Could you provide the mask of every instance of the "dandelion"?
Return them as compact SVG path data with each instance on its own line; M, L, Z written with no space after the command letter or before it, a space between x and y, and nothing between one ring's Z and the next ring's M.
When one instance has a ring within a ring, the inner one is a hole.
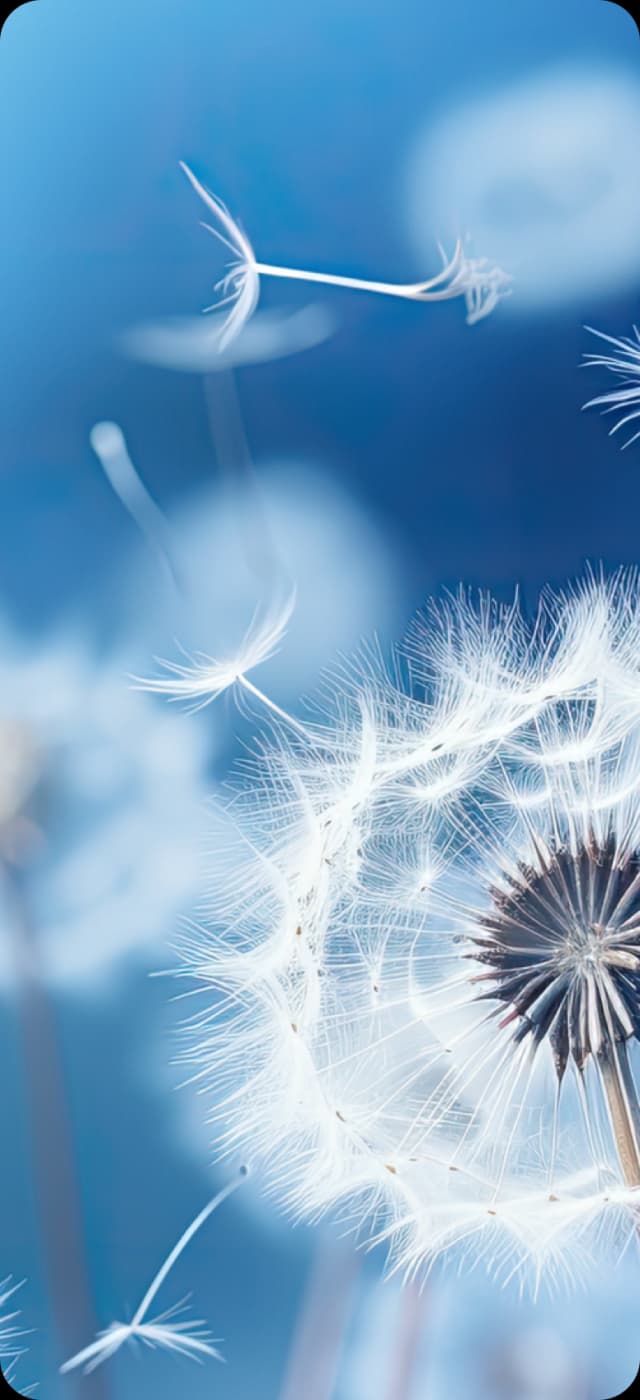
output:
M515 275L518 293L511 306L528 314L558 304L583 301L586 294L606 294L635 284L640 266L640 189L629 178L640 136L640 92L635 74L615 64L574 62L533 70L506 83L474 92L466 88L460 100L449 100L418 130L406 165L405 198L408 230L418 256L422 257L435 232L453 227L473 230L474 239Z
M576 1276L597 1249L617 1257L636 1241L640 1206L640 1114L638 1103L640 1007L640 577L635 573L586 582L556 598L546 594L531 628L517 609L459 596L415 626L389 675L372 659L339 673L326 687L322 749L293 725L259 750L221 822L208 915L182 939L183 976L196 981L202 1003L185 1026L185 1057L210 1100L218 1150L250 1152L274 1192L296 1215L313 1216L338 1206L357 1230L391 1245L393 1265L409 1278L444 1254L464 1262L483 1257L500 1278L539 1285Z
M151 1349L157 1348L199 1360L205 1356L218 1360L222 1359L203 1321L189 1321L184 1316L187 1298L152 1318L148 1318L148 1312L155 1297L173 1266L190 1241L210 1216L239 1186L246 1175L246 1170L242 1169L239 1178L222 1189L191 1222L158 1270L129 1323L114 1322L97 1337L95 1341L66 1361L60 1368L61 1375L82 1367L87 1375L115 1354L125 1342L138 1340Z
M89 637L70 622L36 644L19 639L12 624L0 617L0 641L3 652L3 691L0 706L0 869L19 880L36 934L38 976L44 985L72 992L98 986L102 995L129 966L143 958L191 897L200 874L194 838L207 792L206 763L211 744L203 733L129 687L125 657L113 653L97 660ZM0 994L16 982L9 919L5 919L0 940Z
M214 218L215 224L204 225L233 256L227 271L215 289L221 293L220 301L205 309L218 311L229 306L220 330L219 347L223 351L242 330L258 305L261 276L316 283L424 302L438 302L462 296L465 300L468 324L474 324L490 313L509 290L510 277L485 259L468 259L459 239L449 260L440 248L443 266L439 273L427 281L407 284L399 284L272 265L258 261L251 244L224 204L203 185L185 163L181 162L182 169Z
M634 337L614 338L590 327L585 328L613 347L613 352L598 354L586 353L583 360L587 366L607 369L619 382L619 387L592 399L583 405L585 409L598 406L602 408L603 413L615 415L617 419L610 431L610 436L640 418L640 334L634 325ZM640 435L640 429L623 443L623 449L635 442Z

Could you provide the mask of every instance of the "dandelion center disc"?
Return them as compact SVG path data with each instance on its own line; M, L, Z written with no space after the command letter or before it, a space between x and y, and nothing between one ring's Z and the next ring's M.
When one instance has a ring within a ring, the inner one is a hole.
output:
M476 957L492 969L475 980L491 982L491 989L482 995L507 1003L510 1009L503 1024L518 1020L516 1040L531 1036L536 1045L548 1038L561 1077L571 1057L581 1070L590 1056L600 1056L604 1048L640 1036L640 854L620 854L613 836L600 843L592 836L572 849L565 845L553 849L537 841L534 864L522 863L492 891L493 908L481 918L482 933L473 935Z

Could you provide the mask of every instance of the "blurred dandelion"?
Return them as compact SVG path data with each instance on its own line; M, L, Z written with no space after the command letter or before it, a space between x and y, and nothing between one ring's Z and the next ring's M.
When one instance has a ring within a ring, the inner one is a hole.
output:
M87 635L74 624L30 645L18 640L10 623L0 621L3 656L3 684L0 708L0 859L21 883L37 933L38 975L47 985L65 990L96 989L103 993L114 976L149 953L197 887L199 863L194 844L206 795L210 739L177 715L171 717L149 698L132 692L120 660L96 657ZM0 940L0 987L11 984L15 967L9 939Z
M86 638L73 627L37 644L18 643L9 625L2 626L3 680L0 725L0 907L3 936L0 945L0 988L11 995L18 1012L31 1167L49 1302L57 1343L64 1356L77 1344L78 1335L95 1329L72 1133L58 1035L57 1013L50 991L96 991L102 996L115 972L140 958L146 942L145 963L171 917L193 895L198 866L193 844L205 790L203 752L197 733L172 725L153 702L132 694L123 675L107 662L97 663ZM100 1376L87 1392L99 1400L108 1392Z
M87 638L71 625L43 642L18 642L10 625L2 625L3 679L0 725L0 907L3 937L0 943L0 988L14 1000L19 1016L24 1089L29 1124L31 1165L50 1308L60 1351L67 1356L82 1334L96 1330L85 1253L83 1210L78 1191L75 1151L58 1037L57 1010L50 992L105 994L115 976L139 960L160 962L159 943L177 911L193 898L198 876L197 831L206 790L204 738L176 716L177 725L151 700L131 692L124 674L107 660L97 661ZM100 1400L108 1391L101 1376L92 1380L89 1393Z
M601 407L603 413L615 415L617 420L610 430L610 436L633 423L640 417L640 334L634 325L634 337L612 337L590 327L585 328L612 347L613 351L598 354L586 352L584 359L585 366L605 369L615 376L620 386L594 398L584 404L582 408ZM623 449L635 442L640 435L640 429L622 444Z
M417 135L407 164L405 185L409 227L417 255L422 258L435 235L452 228L471 228L475 239L517 278L518 296L511 301L512 312L534 310L636 285L640 261L640 189L629 177L640 135L640 90L636 74L621 66L571 62L525 73L503 86L483 84L478 94L466 89L461 100L446 99Z
M162 368L189 373L209 374L272 361L311 349L323 343L335 332L335 319L326 307L311 304L297 311L287 313L261 312L246 323L232 344L220 345L224 317L176 316L146 323L131 328L122 338L123 349L133 358Z
M510 289L510 277L485 259L469 259L459 239L449 259L441 248L442 269L429 280L408 284L392 283L272 265L257 261L251 244L224 204L203 185L185 163L181 161L181 167L194 188L213 216L216 223L204 225L232 256L227 272L215 289L221 293L220 299L206 310L219 311L228 307L219 332L219 348L223 352L243 329L255 310L258 302L261 276L316 283L423 302L436 302L464 297L468 324L474 324L493 311L498 302Z
M637 1091L640 1018L640 577L623 572L608 582L592 577L560 597L545 595L530 630L517 609L459 596L415 626L389 675L373 652L327 681L322 728L279 720L277 743L263 743L220 822L208 916L182 938L183 977L196 980L203 1002L186 1024L184 1054L202 1090L212 1095L211 1117L220 1151L250 1151L274 1190L299 1215L313 1216L340 1205L355 1227L391 1244L395 1266L409 1278L442 1255L483 1257L502 1279L550 1283L581 1275L595 1248L618 1257L637 1240L640 1199L640 1114Z
M266 463L256 474L256 481L236 480L201 488L168 517L173 565L182 588L158 588L158 570L148 550L141 550L136 541L116 583L120 608L124 609L133 595L137 601L136 616L117 640L119 664L123 674L147 675L150 656L163 657L186 667L185 682L206 682L214 640L218 660L238 657L240 639L268 644L269 656L260 661L270 699L285 704L317 682L323 667L336 653L351 649L375 623L382 635L391 636L397 628L411 564L406 549L401 557L388 530L383 533L343 485L308 465ZM165 690L191 703L183 687L166 685ZM284 625L288 631L285 647L274 634ZM348 590L349 608L342 606Z
M114 1322L90 1344L68 1360L59 1368L62 1375L81 1367L88 1375L115 1354L125 1342L137 1340L152 1349L157 1348L200 1360L205 1356L218 1360L222 1359L205 1324L200 1321L191 1321L184 1318L187 1298L152 1319L147 1316L153 1300L179 1257L194 1236L215 1210L238 1189L246 1175L244 1167L238 1179L226 1186L206 1205L185 1230L155 1275L130 1323Z

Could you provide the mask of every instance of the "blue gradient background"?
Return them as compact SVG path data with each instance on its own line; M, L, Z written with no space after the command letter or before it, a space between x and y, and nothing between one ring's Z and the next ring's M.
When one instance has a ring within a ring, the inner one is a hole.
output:
M374 3L370 0L112 0L108 8L74 0L37 0L12 14L0 39L0 155L3 197L0 224L0 599L21 630L34 638L69 610L85 614L98 639L111 626L104 586L131 540L132 526L99 473L87 441L90 426L103 417L122 422L144 478L166 507L212 474L211 447L199 381L129 364L112 349L119 331L140 318L199 308L210 298L211 249L177 160L188 159L241 216L266 261L406 278L418 274L403 199L405 160L416 131L445 105L565 58L615 64L638 76L638 33L628 14L603 0L462 0ZM542 584L559 584L589 561L637 563L640 478L637 449L620 455L597 418L578 411L590 388L576 368L585 347L584 321L625 333L638 314L637 286L617 296L520 316L500 312L468 332L457 304L428 308L326 293L342 320L337 336L311 354L242 371L240 387L247 430L257 456L311 459L348 487L406 554L406 617L429 592L465 581L509 598L517 581L529 608ZM218 1180L184 1125L168 1066L179 1008L169 1003L170 986L136 972L104 1003L60 1000L56 1007L72 1114L96 1313L105 1324L135 1305L153 1270ZM166 1293L168 1303L192 1288L197 1311L224 1340L225 1366L192 1367L174 1358L124 1353L110 1367L112 1394L122 1400L183 1395L191 1400L276 1400L317 1236L286 1223L251 1198L229 1202L183 1258ZM5 1150L0 1189L1 1271L27 1276L21 1306L35 1336L23 1373L46 1399L83 1392L56 1382L38 1238L15 1016L9 999L0 1004ZM477 1283L458 1298L438 1294L446 1325L432 1330L414 1395L432 1400L484 1397L481 1367L503 1328L529 1320L496 1290ZM557 1324L589 1358L589 1398L615 1394L629 1383L637 1365L637 1283L620 1272L619 1297L603 1305L588 1294L557 1306ZM374 1256L359 1275L354 1328L380 1271ZM356 1400L346 1363L335 1400ZM263 304L277 307L281 286L265 287ZM287 305L303 302L287 287Z

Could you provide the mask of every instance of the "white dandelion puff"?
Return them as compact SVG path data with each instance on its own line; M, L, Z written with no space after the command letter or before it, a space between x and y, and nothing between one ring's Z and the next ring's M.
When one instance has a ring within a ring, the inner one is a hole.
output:
M546 596L530 629L516 608L459 598L415 628L390 679L373 663L336 675L326 688L334 709L320 752L290 729L258 752L221 825L207 917L183 942L183 975L197 982L201 1004L185 1027L185 1057L210 1100L219 1151L250 1152L274 1193L297 1214L313 1217L335 1206L372 1239L389 1242L394 1266L410 1277L445 1252L464 1262L483 1256L506 1282L569 1279L599 1250L613 1258L637 1241L640 1206L640 663L640 580L636 573L587 582L557 598Z
M263 263L257 260L253 247L224 204L203 185L185 163L181 161L181 167L194 188L215 218L216 225L204 225L233 255L226 274L216 286L221 298L206 310L219 311L226 306L230 308L224 317L219 334L219 348L224 351L241 331L254 312L258 302L261 276L319 284L425 302L438 302L462 296L465 300L468 324L475 324L493 310L502 296L510 292L511 277L486 259L468 259L461 240L456 243L451 259L440 249L444 267L429 280L411 283L393 283Z
M113 1356L128 1341L139 1341L151 1349L156 1348L200 1360L204 1357L222 1360L204 1321L186 1319L184 1315L188 1299L184 1299L158 1315L148 1318L148 1312L155 1297L173 1266L191 1240L210 1216L239 1186L247 1174L243 1168L240 1177L221 1190L194 1219L180 1237L155 1275L130 1322L113 1322L95 1340L64 1363L60 1368L61 1375L81 1367L87 1375Z
M610 436L636 422L640 416L640 334L634 325L634 337L612 337L590 327L585 328L611 346L614 350L604 353L585 353L583 362L586 366L605 369L619 381L619 387L597 396L583 405L584 409L600 407L603 413L615 415L616 420L610 430ZM635 442L640 435L640 428L622 444L623 449Z

